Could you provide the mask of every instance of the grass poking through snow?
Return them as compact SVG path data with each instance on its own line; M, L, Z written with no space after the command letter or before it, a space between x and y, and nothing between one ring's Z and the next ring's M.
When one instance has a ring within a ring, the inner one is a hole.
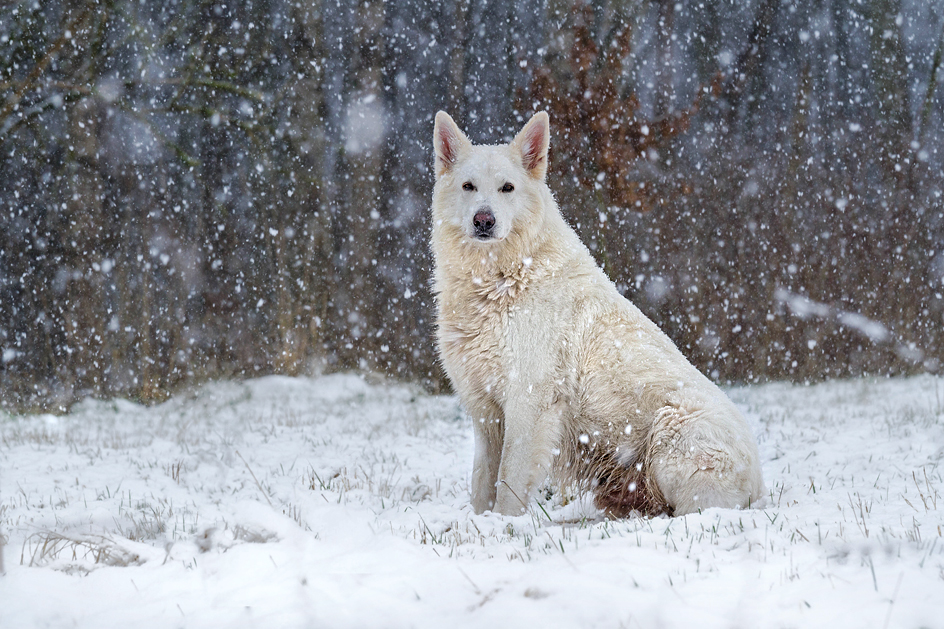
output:
M468 504L473 435L454 398L427 396L408 386L369 385L356 376L333 376L313 380L278 378L212 384L149 409L124 401L86 401L66 416L6 416L0 420L0 530L7 538L7 583L25 584L9 613L22 627L67 617L80 626L94 626L73 596L31 606L27 588L120 587L127 579L152 585L126 593L124 612L100 611L145 626L166 626L173 613L135 614L133 609L157 609L166 598L185 626L215 626L192 619L254 604L256 610L321 619L323 626L389 626L389 610L398 609L418 626L473 625L518 617L558 626L805 626L841 616L849 626L935 626L944 594L944 469L944 389L939 378L849 381L802 387L779 384L734 389L729 393L751 420L759 441L768 493L765 503L745 511L713 510L687 516L605 520L587 497L548 487L520 518L473 514ZM331 612L292 592L303 585L318 600L327 597L344 604ZM51 579L55 574L86 575L91 581Z

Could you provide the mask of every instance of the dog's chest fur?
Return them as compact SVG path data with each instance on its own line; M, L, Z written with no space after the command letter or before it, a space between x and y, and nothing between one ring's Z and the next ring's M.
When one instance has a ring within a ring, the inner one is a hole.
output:
M510 272L473 273L449 277L448 273L438 278L439 308L438 333L441 356L448 374L462 396L487 397L501 407L513 386L523 387L546 376L548 368L548 349L557 346L558 326L548 323L545 303L541 299L541 285L546 269L523 266Z

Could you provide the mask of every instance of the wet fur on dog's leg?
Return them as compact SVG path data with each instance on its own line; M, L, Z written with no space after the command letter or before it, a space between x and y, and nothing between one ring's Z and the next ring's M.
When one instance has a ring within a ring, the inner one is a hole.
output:
M527 404L511 404L506 414L506 424L495 507L496 512L508 515L519 515L526 510L528 501L534 490L544 481L552 466L555 448L560 439L561 419L566 406L556 402L535 417Z
M475 442L475 451L471 484L472 509L477 513L492 510L495 504L500 460L502 448L503 420L500 408L494 405L488 405L470 413L472 419Z

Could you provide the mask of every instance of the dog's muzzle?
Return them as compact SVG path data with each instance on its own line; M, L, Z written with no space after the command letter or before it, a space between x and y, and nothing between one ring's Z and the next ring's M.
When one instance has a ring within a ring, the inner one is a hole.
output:
M472 220L475 238L482 240L490 239L496 223L495 217L491 210L486 207L476 212Z

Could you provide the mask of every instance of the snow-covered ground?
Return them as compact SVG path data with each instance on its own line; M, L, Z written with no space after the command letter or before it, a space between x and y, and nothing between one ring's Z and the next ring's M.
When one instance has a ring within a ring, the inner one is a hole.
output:
M0 531L8 537L0 586L0 627L213 627L824 627L944 627L944 379L927 376L900 380L860 380L805 387L780 384L732 389L729 394L748 416L758 436L769 495L765 508L745 511L716 510L683 517L604 521L585 498L563 504L559 494L522 517L475 516L468 505L472 431L453 397L431 397L409 387L371 384L352 374L311 379L269 378L209 384L151 409L123 401L86 401L65 416L0 416Z

